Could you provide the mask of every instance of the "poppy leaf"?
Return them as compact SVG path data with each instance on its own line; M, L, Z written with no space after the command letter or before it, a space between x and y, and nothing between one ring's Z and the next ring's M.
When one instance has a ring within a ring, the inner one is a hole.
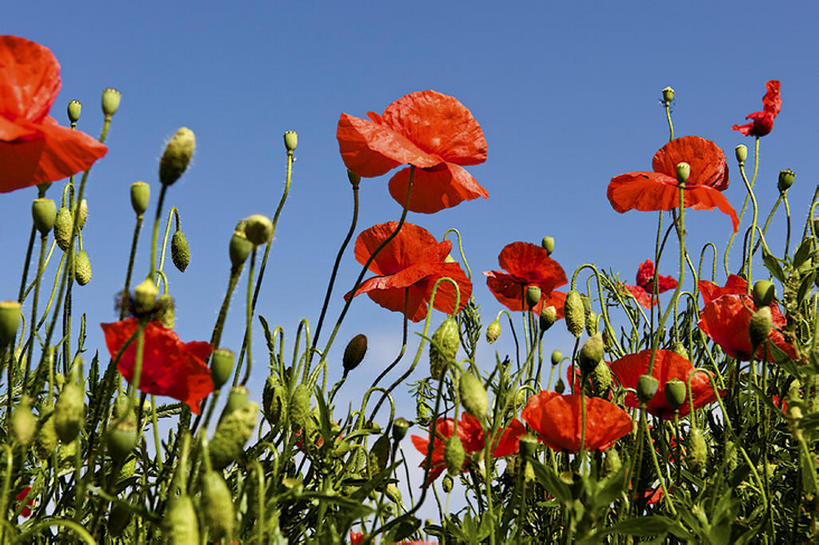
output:
M779 264L779 260L774 256L763 246L762 250L764 263L769 272L778 280L784 283L786 279L786 276L782 268Z
M621 522L605 530L606 534L622 533L622 534L645 537L668 533L670 532L679 537L689 535L679 523L667 517L660 515L651 515L631 519Z
M540 483L549 493L560 501L566 506L570 506L573 501L571 490L566 484L562 482L556 473L551 469L536 460L530 460L536 477Z
M794 255L793 262L793 267L797 268L805 262L809 258L813 244L814 244L815 240L813 237L806 237L801 243Z
M812 271L802 279L798 290L796 300L798 304L805 300L808 294L814 283L814 279L816 275L816 271Z

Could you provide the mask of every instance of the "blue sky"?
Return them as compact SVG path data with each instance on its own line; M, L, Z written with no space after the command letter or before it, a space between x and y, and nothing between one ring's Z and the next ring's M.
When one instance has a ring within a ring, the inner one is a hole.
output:
M592 261L632 282L638 264L653 253L656 213L614 213L606 198L606 185L618 173L649 169L651 157L669 138L659 91L669 84L678 92L673 112L677 136L693 134L712 139L725 150L732 171L727 197L738 211L745 193L733 157L734 145L754 142L729 128L760 107L766 79L781 79L783 107L771 134L763 138L757 192L763 219L776 198L777 171L791 167L798 175L789 199L799 232L817 179L816 160L819 72L816 68L815 7L802 2L776 6L760 2L615 2L515 3L501 9L497 2L143 2L62 2L13 3L5 7L0 33L20 35L50 47L62 65L63 89L51 113L64 124L65 104L75 97L84 104L80 128L96 136L100 130L99 95L104 87L120 88L124 97L109 134L109 154L93 169L87 192L91 214L83 239L95 272L90 285L75 290L75 306L89 313L89 346L103 348L98 322L115 320L112 295L122 286L133 223L127 188L136 179L152 183L154 200L158 194L157 162L167 139L182 125L195 130L198 148L192 167L169 192L167 206L178 206L193 258L185 275L170 269L170 288L178 303L177 329L183 340L208 339L228 277L227 243L237 220L254 213L274 214L286 166L281 134L289 128L300 132L291 192L279 224L258 309L273 324L284 326L291 343L299 320L306 316L314 327L336 251L349 225L351 195L334 133L340 112L363 116L414 90L433 89L458 97L473 113L487 135L488 162L468 169L491 195L433 215L410 214L409 219L440 237L448 227L459 227L475 278L475 292L487 325L501 307L490 294L479 272L498 268L497 255L508 242L556 237L555 257L569 274L579 265ZM381 369L397 350L402 318L362 297L352 306L330 364L340 371L340 352L347 340L361 331L369 335L372 350L339 399L354 400L375 369ZM0 277L6 300L15 298L29 226L28 210L34 189L0 196L0 251L5 258ZM400 209L387 192L388 176L362 181L359 231L398 218ZM689 248L696 252L710 239L722 250L731 231L728 216L715 211L686 213ZM359 268L348 251L328 317L332 324ZM233 305L224 344L239 349L243 308ZM260 334L255 342L256 393L260 392L267 357ZM547 347L568 350L568 337L560 326L546 336ZM141 239L137 275L147 272L149 238ZM673 245L659 271L677 276ZM494 364L493 348L483 345L480 364L486 370ZM777 215L772 231L784 232L784 216ZM771 237L771 246L781 253L781 238ZM732 253L731 270L739 266L738 252Z

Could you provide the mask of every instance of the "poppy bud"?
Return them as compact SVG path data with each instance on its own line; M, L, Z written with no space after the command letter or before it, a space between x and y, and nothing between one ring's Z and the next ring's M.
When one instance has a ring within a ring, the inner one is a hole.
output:
M458 349L460 339L458 325L454 318L448 316L433 334L429 352L430 366L430 371L431 377L437 380L442 380L446 368L449 363L454 362Z
M701 430L692 426L688 436L686 455L686 461L690 470L696 474L702 474L707 462L707 457L708 451L706 442Z
M396 418L393 423L392 432L393 441L397 443L401 441L406 435L410 426L411 425L409 421L402 417Z
M602 361L604 353L604 344L600 333L590 337L583 345L579 354L579 362L581 370L584 374L589 374L597 367L598 363Z
M107 533L114 537L120 537L130 522L131 518L131 511L125 506L119 503L115 503L112 507L108 517Z
M555 239L550 236L544 236L541 242L542 248L546 250L548 255L550 255L553 253L555 246Z
M75 124L79 120L81 113L81 104L78 100L74 99L68 102L67 109L67 115L69 120L71 124Z
M54 452L57 446L58 439L54 425L53 410L53 405L41 410L41 414L47 414L46 419L41 423L36 436L35 447L35 453L40 460L47 460Z
M559 394L561 394L565 391L566 385L565 387L565 383L562 378L558 378L558 379L555 385L555 392Z
M266 216L259 214L254 214L245 219L245 235L250 242L256 246L262 245L268 243L272 237L273 227L271 220Z
M211 362L211 378L213 382L215 390L219 390L228 380L233 370L235 359L235 354L231 350L224 348L219 348L212 353Z
M596 396L602 397L609 389L612 383L611 371L609 365L601 359L595 367L590 376L593 387L593 391Z
M450 475L446 474L442 480L442 488L443 492L448 494L452 489L454 485L454 481Z
M400 505L402 501L401 495L400 491L396 485L390 482L385 488L385 494L394 504Z
M75 271L75 280L79 285L83 286L89 283L92 276L92 272L90 260L87 254L84 250L81 250L75 254L75 261L74 265Z
M777 185L780 192L783 193L789 189L793 184L795 180L795 174L792 170L788 169L780 171Z
M232 495L222 476L213 470L205 472L202 478L201 486L202 494L202 505L206 521L210 531L210 535L213 539L220 540L224 537L230 538L234 529L235 517Z
M305 384L299 384L294 390L290 400L290 414L292 423L295 428L306 428L311 417L310 410L310 403L311 393L309 387Z
M33 414L28 396L24 396L11 414L11 430L14 437L22 446L27 447L34 439L37 428L37 419Z
M172 494L168 500L165 515L162 520L163 533L168 543L175 545L199 545L200 539L197 515L191 498L184 491L179 496Z
M531 309L540 301L541 295L541 291L540 287L532 285L527 288L525 295L525 301L528 308Z
M587 312L585 323L585 328L588 335L594 335L598 333L598 320L599 316L593 311Z
M87 222L88 214L88 204L86 199L82 199L79 205L78 212L78 226L81 231Z
M679 183L684 186L689 178L690 174L690 165L685 162L681 162L676 165L675 173L676 171L676 177Z
M77 437L84 422L84 393L80 386L73 382L65 385L59 397L56 402L53 416L55 429L60 440L65 444L70 443Z
M104 115L107 119L108 118L117 112L121 99L121 93L117 89L111 88L103 89L101 104Z
M190 251L188 243L185 236L182 231L177 231L173 234L171 248L172 260L177 269L181 272L185 271L190 262Z
M298 135L296 131L288 130L283 134L285 146L288 152L293 152L297 148L298 142Z
M368 340L365 334L358 334L349 341L345 349L342 362L345 374L354 369L361 363L366 353L368 346Z
M384 434L377 439L370 450L367 460L367 470L372 478L386 469L388 463L391 450L391 446L389 438Z
M613 474L620 470L622 466L622 462L618 452L615 448L611 448L606 450L605 455L603 466L604 475L608 476Z
M168 329L173 329L175 325L175 304L173 298L168 294L162 294L157 299L153 310L152 319L160 322L163 328Z
M130 398L125 394L119 394L115 400L112 409L112 416L116 419L129 420L133 418L133 409L130 408Z
M488 400L487 393L480 379L470 372L464 372L460 378L459 385L459 391L462 403L467 412L479 420L483 419L486 415L488 410Z
M128 421L121 421L113 429L109 429L106 440L108 451L111 457L115 462L120 463L131 453L136 446L138 437L136 424Z
M669 86L669 87L664 88L662 91L663 101L666 105L668 104L674 99L675 93L674 89Z
M759 308L770 305L773 301L775 297L775 286L771 281L765 280L759 280L754 283L752 294L755 306Z
M424 401L419 401L416 405L416 419L420 422L425 422L429 418L430 414L430 408Z
M219 423L209 444L213 469L220 470L226 467L242 453L244 445L251 437L255 428L259 406L253 402L247 402L244 406L230 413Z
M650 375L639 375L637 386L637 396L641 404L646 404L654 397L657 392L659 384L657 378Z
M551 355L551 361L552 365L558 365L562 359L563 357L562 352L559 350L553 350L552 354Z
M747 148L744 144L740 144L735 147L735 154L737 162L740 166L744 165L747 158L748 152Z
M32 214L34 225L43 237L53 228L56 220L56 207L55 203L52 199L44 198L38 198L33 201L32 206Z
M152 279L147 278L134 288L134 298L135 310L137 314L146 314L152 311L155 305L158 293L158 289Z
M358 187L360 183L361 177L350 169L347 169L348 180L354 188Z
M552 327L552 325L556 322L557 318L557 313L555 307L551 305L547 306L543 306L539 318L539 325L541 333L543 333Z
M460 438L457 434L453 434L447 441L444 450L444 460L448 474L454 476L460 474L462 468L465 461L465 452L464 447Z
M679 379L674 378L666 382L664 389L665 398L670 407L675 410L682 406L686 398L686 384Z
M490 323L487 327L486 332L486 339L489 344L493 344L499 337L501 333L501 326L500 321L496 319Z
M237 267L243 264L250 254L253 248L253 244L249 241L245 235L243 225L241 232L237 229L232 236L229 247L229 254L233 267Z
M21 317L21 304L15 301L0 301L0 348L10 345L14 341Z
M763 306L752 315L749 326L749 333L752 346L755 348L767 339L773 324L771 311L769 306Z
M195 149L195 136L193 132L185 127L181 127L169 141L160 160L159 173L160 182L166 186L171 185L178 180L187 168Z
M68 250L73 236L73 217L70 210L66 207L61 207L57 212L54 227L54 236L58 246L64 252Z
M673 345L672 351L676 354L686 359L689 359L689 354L685 347L682 343L678 342Z
M521 455L525 458L529 458L535 456L538 444L538 441L536 437L530 433L527 432L519 438L519 451Z
M284 419L287 407L287 391L277 378L271 375L267 378L263 393L263 399L264 415L273 427L279 426Z
M150 195L150 186L146 183L142 181L138 181L131 184L130 189L130 198L133 210L138 217L144 214L148 207Z
M564 303L564 315L568 330L576 337L580 337L585 325L585 311L582 298L576 290L570 290L568 293Z
M240 385L232 387L229 392L227 401L220 417L220 421L224 420L228 415L245 406L249 401L249 392L245 386Z

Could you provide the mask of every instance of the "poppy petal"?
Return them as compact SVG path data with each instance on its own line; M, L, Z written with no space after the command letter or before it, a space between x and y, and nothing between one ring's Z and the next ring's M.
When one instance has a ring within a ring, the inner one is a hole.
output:
M657 151L652 160L652 167L655 172L664 174L674 179L674 185L676 185L676 165L681 162L687 162L690 167L690 176L686 183L687 189L694 185L701 186L707 186L720 191L728 188L728 179L727 162L723 151L712 141L696 136L685 136L672 140Z
M639 286L635 286L626 284L622 284L622 287L626 289L631 295L633 295L638 304L647 309L651 309L652 305L652 298L651 294L643 288ZM656 306L659 302L654 298L653 303Z
M526 433L526 429L522 422L515 418L510 422L509 426L505 428L500 437L493 452L493 456L500 457L517 453L519 450L519 443L520 437Z
M475 199L479 197L488 198L488 192L464 169L453 163L443 163L433 168L423 169L416 169L409 201L408 210L419 213L434 213L446 208L453 207L464 201ZM389 182L389 190L395 201L404 206L409 185L410 168L405 168L396 173Z
M378 253L368 269L372 272L379 275L387 275L394 274L412 264L419 262L443 262L451 250L451 242L447 241L438 243L434 236L422 227L409 223L404 223L397 235ZM385 240L390 237L398 226L398 222L391 221L386 223L373 226L362 232L356 240L354 254L357 261L363 265L381 244Z
M730 274L724 287L721 287L710 281L698 281L698 287L703 297L704 303L706 305L715 299L723 295L734 294L747 294L747 281L743 278L734 274Z
M50 50L44 46L20 37L7 35L0 37L0 100L3 115L12 120L18 118L35 123L43 122L58 94L61 85L59 64Z
M504 247L498 257L499 265L513 276L522 279L526 279L526 283L536 284L544 291L551 291L555 288L567 284L565 272L558 262L551 258L546 250L539 246L528 242L514 242Z
M763 98L763 108L766 113L772 114L773 118L777 116L781 110L782 102L780 95L780 81L776 80L769 80L766 84L766 93Z

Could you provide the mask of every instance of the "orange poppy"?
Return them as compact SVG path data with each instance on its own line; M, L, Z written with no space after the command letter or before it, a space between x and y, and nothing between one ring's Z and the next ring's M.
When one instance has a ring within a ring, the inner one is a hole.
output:
M576 453L580 450L582 420L581 415L581 400L579 394L562 395L552 391L543 390L539 394L531 396L521 415L531 429L537 432L540 440L552 449ZM585 401L586 413L585 440L585 448L590 451L607 449L617 440L632 431L633 425L631 418L624 410L612 403L600 398L587 397Z
M725 286L721 287L710 281L701 280L697 284L704 301L705 306L720 296L731 294L747 294L747 281L743 278L734 274L730 274L726 282Z
M652 307L653 278L655 271L654 263L650 260L645 260L638 268L636 276L636 285L621 284L622 286L632 294L640 305L648 309ZM670 276L658 275L658 293L662 293L669 290L677 288L677 280ZM655 298L654 305L658 303Z
M369 270L378 275L363 282L354 295L367 293L371 299L383 307L393 311L403 312L406 305L408 319L417 322L427 317L428 304L435 282L444 276L452 279L459 285L460 301L458 309L454 309L456 292L454 286L448 282L441 282L435 294L434 307L442 312L453 313L462 309L471 295L472 284L457 262L445 262L453 246L450 241L438 242L426 229L410 223L405 223L395 238L380 251L370 265ZM374 226L362 232L357 238L354 253L357 261L363 265L382 242L388 238L398 226L396 221Z
M158 322L152 321L146 325L144 335L144 347L142 371L139 389L145 393L168 396L186 403L194 414L200 414L200 401L213 391L213 384L208 366L205 361L213 349L209 343L198 341L183 343L175 332L165 328ZM101 324L105 337L107 347L113 359L122 347L138 328L138 318L129 318L119 322ZM118 365L119 370L129 383L133 378L137 342L134 340L123 353Z
M48 48L20 37L12 36L0 36L0 165L0 192L9 192L22 188L62 179L87 169L107 152L107 147L85 133L59 126L56 120L48 115L50 108L57 96L61 85L59 63Z
M731 218L734 232L738 228L739 220L733 208L721 192L728 187L728 168L724 153L718 146L709 140L695 136L685 136L671 141L655 153L652 163L653 172L630 172L612 178L608 187L607 196L613 208L620 214L633 209L642 211L671 210L679 207L679 187L676 175L676 165L684 161L690 165L690 175L685 185L684 203L685 207L697 210L709 210L717 208Z
M674 352L667 350L657 350L652 371L652 375L657 379L659 384L657 392L647 405L647 409L650 414L666 419L673 417L674 411L668 403L664 393L665 384L670 380L675 378L687 383L689 376L695 371L691 362ZM627 355L611 363L610 367L621 385L626 388L636 389L639 377L647 374L651 356L651 349L647 349L637 353ZM691 392L695 409L717 400L708 376L702 373L696 373L691 381ZM630 407L639 408L639 401L633 392L629 392L625 399L625 404ZM690 407L688 397L685 403L679 407L679 414L683 416L689 413Z
M488 198L488 193L461 165L475 165L485 162L487 154L487 145L481 128L468 109L455 98L432 90L411 93L391 103L381 115L368 111L369 121L342 112L338 123L337 136L341 155L347 168L363 177L379 176L402 164L417 166L408 209L415 212L432 213L478 197ZM410 168L405 168L394 175L389 183L389 190L394 199L403 206L408 188Z
M782 102L780 95L780 81L776 80L769 80L766 84L766 93L762 99L763 105L763 111L750 113L746 118L752 121L744 125L733 125L731 129L739 131L742 135L760 137L768 134L771 132L775 118L781 110Z
M528 286L538 286L541 290L541 299L532 310L539 314L543 306L554 306L557 311L558 320L563 317L563 308L566 294L552 290L567 283L565 272L558 262L548 256L548 252L540 246L525 242L513 242L504 247L498 257L499 265L508 272L496 271L485 271L488 287L499 302L514 311L528 310L523 299Z

